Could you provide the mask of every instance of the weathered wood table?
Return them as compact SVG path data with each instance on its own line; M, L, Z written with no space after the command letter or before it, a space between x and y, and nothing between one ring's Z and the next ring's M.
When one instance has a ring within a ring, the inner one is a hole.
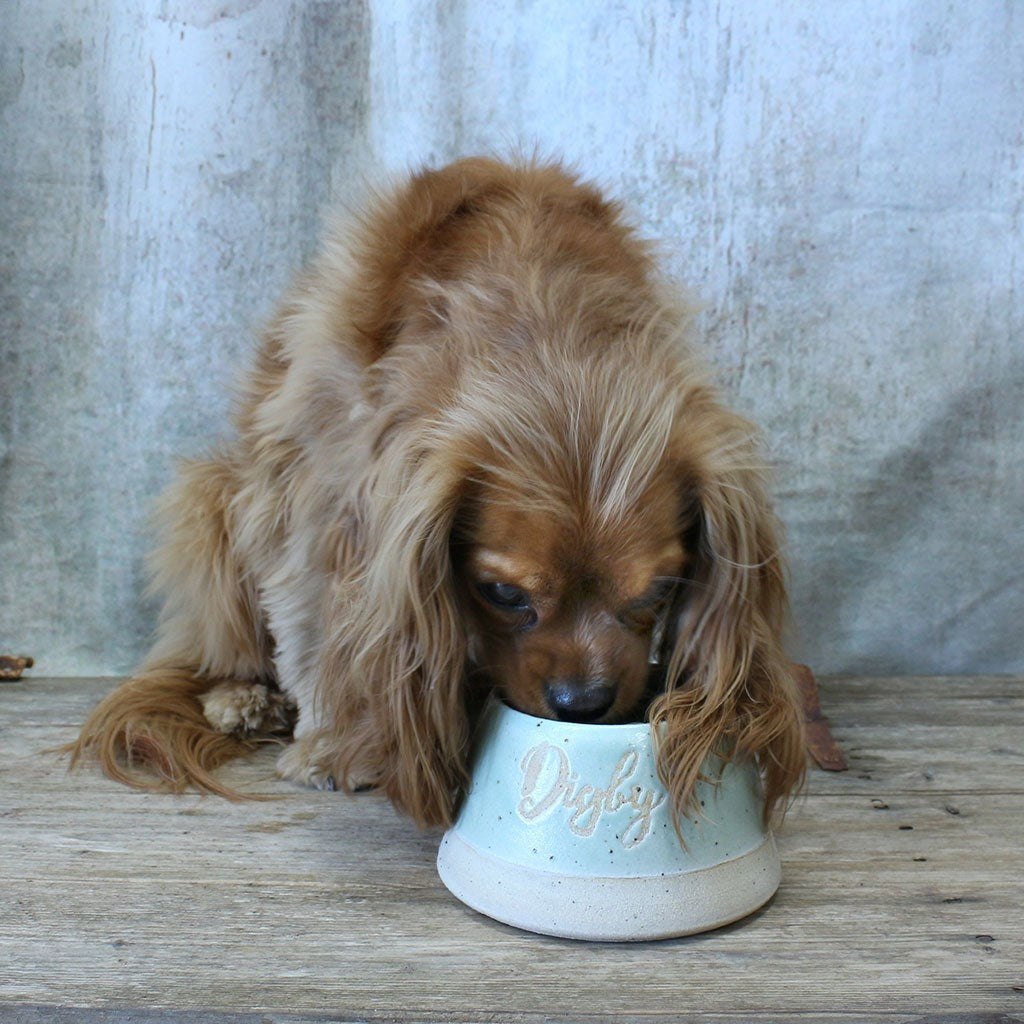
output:
M280 795L273 801L234 803L211 797L175 797L131 792L87 769L68 774L62 762L39 751L70 739L86 711L114 681L31 679L0 685L0 1021L21 1024L354 1021L558 1021L871 1022L1024 1020L1024 678L822 680L822 705L852 765L846 774L810 773L806 795L793 808L779 836L784 876L780 892L768 906L741 924L700 936L650 944L585 944L530 935L485 919L453 900L433 869L439 835L419 833L378 798L303 791L271 779L272 750L228 771L232 783Z

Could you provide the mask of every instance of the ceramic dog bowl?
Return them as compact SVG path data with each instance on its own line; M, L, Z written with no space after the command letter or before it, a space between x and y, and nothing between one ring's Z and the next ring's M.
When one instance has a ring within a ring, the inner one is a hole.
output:
M649 724L595 725L565 723L528 716L492 698L479 725L470 787L454 826L442 837L437 864L441 880L460 901L491 918L534 932L570 938L607 941L649 940L695 933L736 921L762 906L777 891L781 868L773 837L763 824L763 802L759 776L754 762L710 760L703 770L710 781L698 784L701 809L681 822L682 843L671 819L668 794L657 776Z

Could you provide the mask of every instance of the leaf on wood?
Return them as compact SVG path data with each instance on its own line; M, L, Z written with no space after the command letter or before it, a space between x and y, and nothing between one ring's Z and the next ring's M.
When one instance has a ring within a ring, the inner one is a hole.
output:
M827 721L820 708L818 686L813 674L806 665L793 665L794 672L803 701L808 750L819 767L827 771L844 771L849 768L845 755L834 739Z
M15 681L20 679L25 668L31 668L34 663L33 658L25 656L6 656L0 655L0 681Z

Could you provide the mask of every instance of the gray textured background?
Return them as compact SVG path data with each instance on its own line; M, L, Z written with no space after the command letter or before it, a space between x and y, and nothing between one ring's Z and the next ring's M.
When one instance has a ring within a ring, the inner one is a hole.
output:
M145 511L178 452L194 453L225 431L230 384L277 295L312 248L328 201L352 199L359 176L521 144L566 157L627 201L646 233L663 240L669 268L706 302L700 325L727 394L766 428L778 470L778 500L788 525L798 652L822 672L1024 672L1024 470L1021 218L1024 195L1024 5L983 0L957 5L923 2L629 2L169 0L154 3L6 0L0 6L0 399L0 649L35 655L39 672L92 674L129 670L151 631L155 609L141 600Z

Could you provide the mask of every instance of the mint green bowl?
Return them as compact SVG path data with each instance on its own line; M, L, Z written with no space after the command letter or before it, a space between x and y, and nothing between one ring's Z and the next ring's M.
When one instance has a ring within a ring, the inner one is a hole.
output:
M681 821L682 842L670 815L669 797L657 774L649 724L591 725L559 722L525 715L492 698L478 728L470 786L455 823L442 839L436 864L442 881L461 902L496 920L542 934L599 941L637 941L692 934L736 921L762 906L775 893L781 877L775 841L763 822L763 799L757 767L751 760L708 761L697 794L701 810Z

